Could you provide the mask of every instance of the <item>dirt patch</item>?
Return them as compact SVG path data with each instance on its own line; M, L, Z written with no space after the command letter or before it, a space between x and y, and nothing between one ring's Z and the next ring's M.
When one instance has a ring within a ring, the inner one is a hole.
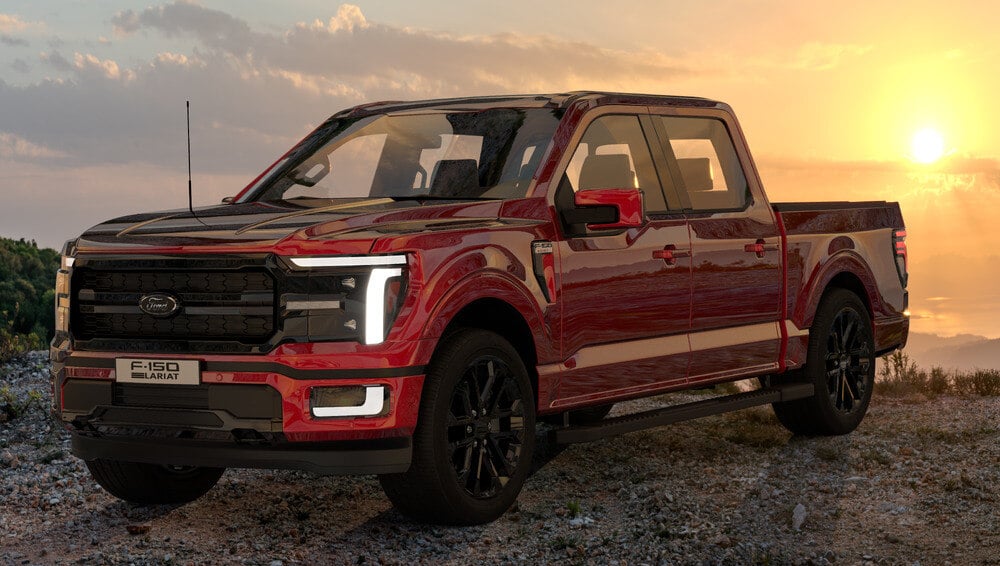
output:
M1000 398L875 398L863 425L850 436L805 439L785 432L766 409L755 409L564 448L547 446L541 433L537 466L513 509L493 524L468 528L444 528L411 523L393 510L373 477L317 477L307 473L229 470L216 487L200 500L184 506L135 507L113 499L91 480L83 464L69 453L67 436L48 419L47 366L41 353L2 368L0 381L22 402L35 390L45 398L15 419L0 424L0 562L11 564L59 563L112 564L316 564L627 563L830 564L1000 564L997 501L1000 478ZM633 409L656 401L633 402Z

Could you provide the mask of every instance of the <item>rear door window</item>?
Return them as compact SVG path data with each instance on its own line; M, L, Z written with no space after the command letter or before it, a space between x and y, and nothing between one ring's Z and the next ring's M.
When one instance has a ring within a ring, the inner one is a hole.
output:
M748 184L727 128L722 121L714 118L655 116L653 120L659 120L664 128L683 183L682 192L686 194L693 210L737 210L745 208L749 202L749 191Z

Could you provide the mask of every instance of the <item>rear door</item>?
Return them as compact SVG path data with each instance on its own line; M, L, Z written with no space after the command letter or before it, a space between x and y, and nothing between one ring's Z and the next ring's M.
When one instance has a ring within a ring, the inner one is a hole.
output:
M732 133L738 129L726 113L714 110L673 109L667 114L653 114L653 119L667 167L675 180L687 216L691 237L692 263L692 310L690 336L692 352L689 377L691 383L721 381L741 375L765 372L777 368L781 342L779 322L781 312L782 276L780 233L774 216L754 175L748 175L749 156L742 143L734 143Z
M553 406L569 406L604 398L635 394L685 381L687 373L691 262L687 224L672 186L665 192L652 161L648 137L656 137L645 108L606 108L598 110L578 130L583 131L568 159L554 200L563 222L564 239L558 243L561 273L562 345L566 361L559 369L559 381ZM597 231L566 223L564 212L572 209L575 192L606 188L637 188L643 192L646 210L642 227L615 231Z

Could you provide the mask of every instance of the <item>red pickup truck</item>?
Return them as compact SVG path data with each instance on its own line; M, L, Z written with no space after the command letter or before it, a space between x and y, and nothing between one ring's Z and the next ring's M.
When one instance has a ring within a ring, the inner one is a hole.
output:
M223 206L126 216L100 224L66 245L57 281L57 333L51 348L55 414L72 433L72 448L108 492L134 503L186 502L209 491L227 467L291 468L326 474L376 474L397 509L418 520L455 524L483 523L497 518L513 503L528 474L539 420L555 423L548 433L555 442L580 442L754 405L772 404L780 421L796 434L845 434L858 426L871 399L876 356L904 346L908 331L905 229L898 203L769 203L735 116L726 104L701 98L576 92L567 94L374 103L336 113ZM761 385L738 394L605 419L617 401L752 378Z

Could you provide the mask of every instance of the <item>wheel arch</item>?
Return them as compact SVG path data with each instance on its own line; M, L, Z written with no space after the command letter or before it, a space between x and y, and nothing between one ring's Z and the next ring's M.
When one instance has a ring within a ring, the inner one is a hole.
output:
M474 328L496 332L510 342L520 356L526 367L532 382L533 391L537 396L538 388L538 376L537 367L538 359L536 347L530 327L519 311L508 303L495 297L483 297L470 302L457 312L448 324L442 335L444 337L462 328Z
M833 289L837 288L847 290L857 295L864 305L871 320L875 320L877 308L875 300L878 295L877 285L874 276L861 257L849 252L841 252L816 271L809 286L810 292L799 297L792 316L793 322L800 328L810 328L823 298Z
M424 337L440 343L445 337L462 328L474 328L492 331L504 337L517 351L525 365L537 400L539 383L537 367L540 359L547 359L554 356L554 342L546 330L543 317L528 291L502 274L480 272L461 281L450 289L439 301L425 328Z

